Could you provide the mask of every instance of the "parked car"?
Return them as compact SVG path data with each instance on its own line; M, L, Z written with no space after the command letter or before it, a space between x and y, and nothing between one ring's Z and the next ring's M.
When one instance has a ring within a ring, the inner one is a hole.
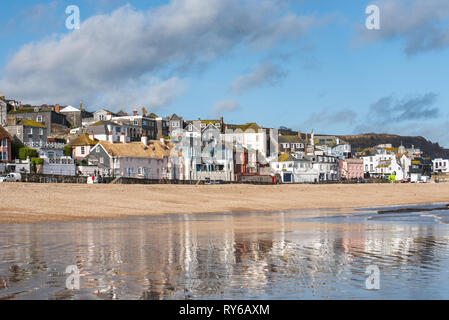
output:
M0 176L0 182L19 182L23 179L22 178L20 173L8 173L10 174L5 174Z

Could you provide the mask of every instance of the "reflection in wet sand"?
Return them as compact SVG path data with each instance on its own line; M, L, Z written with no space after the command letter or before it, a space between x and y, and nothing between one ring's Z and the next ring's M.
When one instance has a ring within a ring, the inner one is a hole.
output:
M173 215L105 221L39 224L33 225L2 225L0 237L0 299L203 299L240 298L262 299L359 298L386 299L449 298L446 288L448 284L449 256L448 244L449 234L447 226L436 223L379 223L372 213L360 212L358 217L339 211L329 212L307 212L194 215ZM81 289L76 291L65 290L66 270L67 265L78 265L81 277ZM366 290L366 266L377 265L381 271L381 290ZM321 220L307 219L318 215Z

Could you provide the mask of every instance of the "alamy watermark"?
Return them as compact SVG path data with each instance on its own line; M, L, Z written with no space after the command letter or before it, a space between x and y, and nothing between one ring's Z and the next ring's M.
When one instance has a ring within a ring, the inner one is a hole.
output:
M365 281L366 289L371 290L379 290L380 288L380 270L378 266L376 265L369 265L366 269L365 273L369 275L367 279Z
M66 19L66 28L69 30L79 30L80 28L80 10L78 6L74 5L67 6L66 13L68 16Z
M378 6L376 5L370 5L366 7L365 13L368 15L365 22L365 25L368 30L379 30L380 28L380 10Z
M66 268L65 273L70 275L66 278L66 281L65 283L68 290L79 290L80 288L80 272L77 266L75 265L71 265Z

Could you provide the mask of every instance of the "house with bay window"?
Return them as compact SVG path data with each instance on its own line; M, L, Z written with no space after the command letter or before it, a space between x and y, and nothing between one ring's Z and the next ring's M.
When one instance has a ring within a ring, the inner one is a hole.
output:
M13 139L6 129L5 131L5 129L1 126L0 127L0 163L7 163L11 161L11 144L13 140Z
M96 165L100 170L101 174L108 176L117 176L144 179L183 179L183 175L182 162L172 161L171 154L174 148L173 144L163 139L149 141L146 136L142 136L141 142L119 143L112 143L108 141L100 141L91 149L87 158L90 165Z

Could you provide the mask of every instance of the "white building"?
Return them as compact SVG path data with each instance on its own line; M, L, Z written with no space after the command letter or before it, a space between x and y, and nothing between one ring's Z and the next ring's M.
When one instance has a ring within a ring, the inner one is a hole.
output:
M411 161L408 157L404 155L398 160L394 154L390 154L386 153L382 153L370 156L363 157L364 172L369 173L371 177L378 177L383 178L387 176L394 176L395 181L407 180Z
M256 150L264 156L269 156L267 153L267 135L266 130L259 126L255 123L249 123L244 125L226 125L225 133L222 136L222 141L234 145L240 145L245 148L249 150Z
M449 160L447 159L438 158L433 160L432 161L432 168L433 172L438 173L449 173Z
M283 183L314 183L319 181L320 174L319 170L315 167L312 162L306 159L295 158L291 155L286 154L280 156L278 161L274 161L270 162L270 166L275 175L279 177Z

